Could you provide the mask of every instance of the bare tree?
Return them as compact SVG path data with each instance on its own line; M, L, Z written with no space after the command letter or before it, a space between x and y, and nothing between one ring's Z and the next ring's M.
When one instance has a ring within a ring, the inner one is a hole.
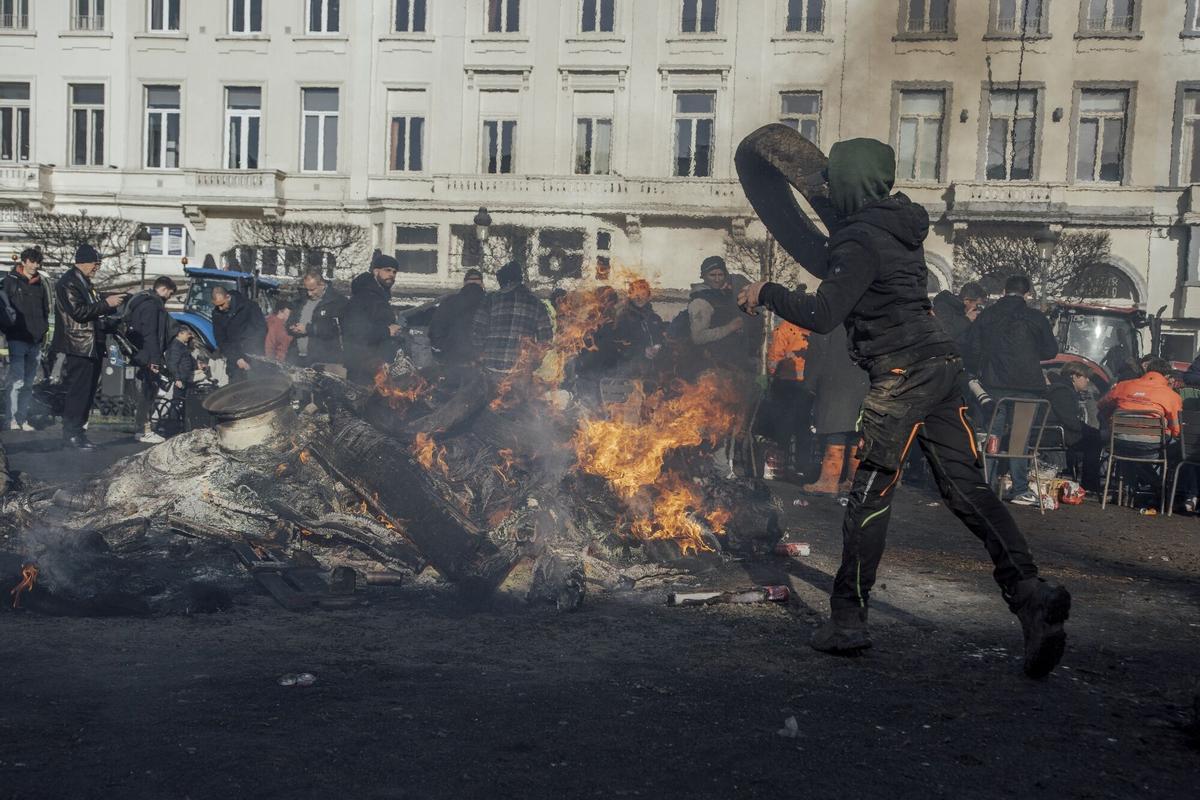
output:
M1021 274L1029 277L1039 298L1076 300L1087 297L1096 290L1089 278L1089 269L1105 261L1110 253L1110 238L1108 233L1068 232L1061 235L1049 258L1044 257L1037 241L1033 238L1006 234L969 235L956 242L954 256L956 282L960 284L972 280L984 282L985 286L995 283L1002 284L1009 276Z
M300 271L307 266L323 266L342 277L365 268L368 257L369 236L366 227L346 223L307 221L289 221L258 219L245 219L236 221L233 227L234 238L239 246L298 253Z
M766 280L779 283L792 288L802 280L801 266L788 254L769 233L760 238L749 238L744 236L727 238L725 259L731 272L740 274L752 280Z
M135 221L123 218L91 215L84 211L78 214L64 214L48 212L34 212L18 217L18 228L23 236L43 251L48 264L64 266L72 264L76 248L83 243L91 245L100 253L105 268L97 276L98 283L105 283L132 272L137 263L130 251L130 244L140 224Z

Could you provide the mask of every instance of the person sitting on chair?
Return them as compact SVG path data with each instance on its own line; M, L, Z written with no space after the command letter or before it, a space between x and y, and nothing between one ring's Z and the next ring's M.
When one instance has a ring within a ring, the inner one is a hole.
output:
M1169 385L1167 376L1172 371L1169 363L1159 358L1152 358L1145 364L1145 374L1140 377L1119 382L1099 401L1098 408L1101 421L1106 429L1111 428L1112 415L1117 412L1150 413L1165 420L1166 433L1173 440L1181 434L1179 417L1182 410L1182 399ZM1114 447L1116 454L1134 457L1153 458L1161 452L1161 440L1158 435L1148 432L1142 434L1115 434ZM1138 469L1139 477L1145 474L1144 470Z

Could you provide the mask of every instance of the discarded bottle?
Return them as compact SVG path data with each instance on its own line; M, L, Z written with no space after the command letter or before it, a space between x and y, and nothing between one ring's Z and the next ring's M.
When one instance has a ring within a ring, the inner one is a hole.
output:
M1151 507L1149 508L1143 508L1139 510L1139 514L1143 516L1157 516L1159 511L1155 508Z
M791 557L804 557L811 555L811 548L808 542L781 542L775 545L774 551L776 555Z
M667 605L673 607L681 607L720 604L752 604L766 602L775 602L786 603L790 598L790 592L787 586L779 585L772 585L726 592L679 592L668 594Z

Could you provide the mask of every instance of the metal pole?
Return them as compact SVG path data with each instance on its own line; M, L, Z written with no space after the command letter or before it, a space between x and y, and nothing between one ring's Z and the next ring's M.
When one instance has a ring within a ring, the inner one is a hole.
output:
M140 285L140 289L144 291L146 287L145 288L146 270L146 257L143 253L141 256L141 268Z

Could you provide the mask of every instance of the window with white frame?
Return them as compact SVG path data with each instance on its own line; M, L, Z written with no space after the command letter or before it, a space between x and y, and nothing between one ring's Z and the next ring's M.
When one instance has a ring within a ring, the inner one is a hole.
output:
M514 33L520 31L520 0L487 0L487 14L486 27L488 32L495 33Z
M340 0L306 0L308 6L307 11L306 32L310 34L323 34L336 33L340 31Z
M573 99L575 128L574 155L574 173L600 175L610 174L612 170L613 125L614 94L610 92L576 92Z
M581 14L580 33L613 33L615 24L615 0L581 0Z
M230 14L229 31L234 34L254 34L261 33L263 29L263 0L230 0Z
M900 94L897 126L898 150L897 179L904 181L939 181L944 121L945 93L941 90L902 90Z
M991 34L1038 35L1046 33L1047 28L1044 14L1048 0L993 0L993 15L991 21Z
M1082 89L1079 98L1079 117L1077 123L1076 161L1075 176L1076 180L1087 182L1122 182L1125 173L1124 158L1129 94L1127 90Z
M339 107L339 90L335 88L303 88L303 99L302 154L301 170L308 172L333 172L337 170Z
M906 7L904 30L910 34L949 34L950 6L951 0L904 0Z
M711 177L714 140L716 95L712 92L678 92L675 96L674 137L674 175L681 177Z
M427 15L426 0L395 0L394 15L394 31L400 33L417 33L426 31Z
M180 149L181 117L180 86L160 86L148 85L145 90L146 100L146 112L145 131L146 153L145 164L147 168L172 169L180 167Z
M422 172L425 168L426 110L427 106L426 93L421 90L388 90L387 105L389 124L388 147L388 170L398 172Z
M99 166L104 164L105 144L104 140L105 124L105 86L101 84L71 84L69 88L70 142L71 166Z
M22 30L29 28L29 0L0 0L0 29L15 30Z
M181 0L148 0L148 10L147 29L152 32L178 32L180 28L180 10Z
M225 160L227 169L257 169L259 165L259 157L261 134L262 89L258 87L237 87L231 86L226 88Z
M1188 89L1183 92L1179 138L1180 144L1179 183L1184 185L1200 183L1200 89Z
M394 255L399 265L399 272L419 274L436 274L438 270L438 242L439 230L437 226L415 226L397 225L395 229L395 242Z
M815 144L819 145L819 131L821 107L821 92L781 92L781 111L780 122L796 130L807 139Z
M31 120L30 83L0 82L0 163L11 163L26 162L30 161Z
M537 247L536 258L539 276L556 279L581 277L584 259L585 232L581 230L547 228L539 230L537 237Z
M181 225L164 226L160 225L148 225L147 230L151 237L148 255L154 256L181 256L190 255L191 246L191 239L185 227Z
M714 33L717 29L717 0L682 0L681 29L682 33Z
M1133 32L1136 13L1136 0L1082 0L1085 4L1084 25L1084 32L1101 33L1118 33Z
M76 31L100 31L105 30L105 0L71 0L70 28Z
M818 33L823 31L825 0L787 0L787 12L785 30L790 33Z
M516 91L487 91L480 93L481 140L480 153L480 172L487 174L510 174L516 171L517 112L520 98Z
M988 98L987 160L985 175L987 180L1032 180L1036 145L1035 138L1038 107L1036 90L1021 90L1019 100L1016 90L1005 89L990 92Z

